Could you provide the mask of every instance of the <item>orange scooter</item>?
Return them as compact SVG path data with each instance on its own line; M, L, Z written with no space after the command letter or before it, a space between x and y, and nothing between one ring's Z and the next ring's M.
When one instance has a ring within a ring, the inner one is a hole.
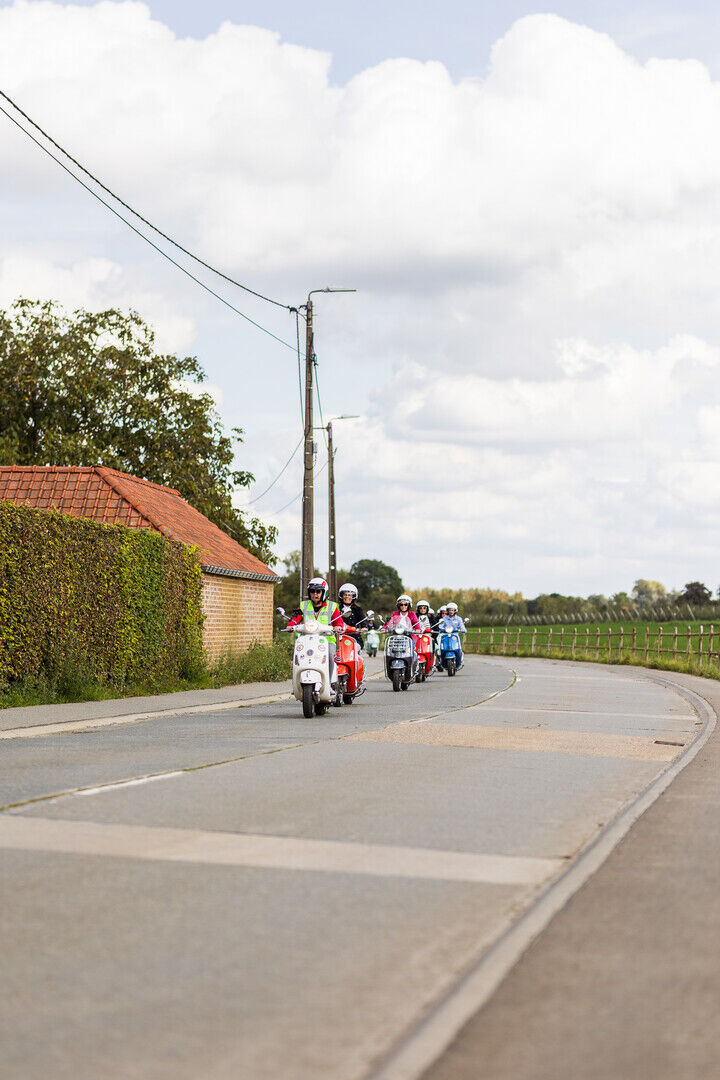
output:
M352 704L355 698L363 694L366 688L364 684L364 665L358 644L354 637L344 633L339 639L336 652L335 660L337 671L337 690L334 702L336 706ZM374 615L374 611L369 611L365 619L370 619ZM360 624L352 629L361 629Z

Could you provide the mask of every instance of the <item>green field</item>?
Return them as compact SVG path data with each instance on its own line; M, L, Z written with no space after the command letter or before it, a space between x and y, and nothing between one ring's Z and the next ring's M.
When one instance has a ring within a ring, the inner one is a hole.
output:
M608 663L630 663L698 673L720 679L720 622L679 621L675 622L619 622L554 625L509 625L505 627L469 627L466 646L468 652L493 655L540 656L562 659L591 660Z

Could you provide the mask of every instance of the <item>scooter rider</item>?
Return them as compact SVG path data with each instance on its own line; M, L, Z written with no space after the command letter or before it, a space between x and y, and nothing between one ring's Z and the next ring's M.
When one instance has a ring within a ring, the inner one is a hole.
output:
M406 594L403 594L397 598L396 605L396 609L388 619L382 631L392 631L401 619L406 618L410 624L410 628L413 633L421 633L422 627L415 613L412 609L412 598Z
M345 625L338 606L334 601L328 600L328 584L323 578L313 577L308 584L307 591L308 600L302 602L294 612L287 625L287 629L303 623L309 618L315 618L321 625L332 626L340 635L345 629ZM329 656L331 663L331 683L336 681L335 667L334 663L337 639L335 635L327 635Z
M350 627L356 627L361 623L365 623L366 615L361 606L357 603L358 591L355 585L351 583L346 583L341 586L338 593L340 602L340 613L345 623ZM355 639L361 651L363 647L363 640L359 631L350 630L348 635Z
M431 629L430 607L428 601L424 599L419 599L416 605L416 615L421 626L425 629Z
M464 635L467 633L463 619L459 616L457 603L451 602L447 606L445 614L438 624L438 629L442 632L454 632ZM457 664L458 669L463 666L463 655L462 648L458 649Z
M436 666L438 670L442 670L442 666L440 654L440 643L439 645L440 633L439 626L442 619L447 611L447 605L441 605L437 611L436 617L432 624L432 631L435 648Z

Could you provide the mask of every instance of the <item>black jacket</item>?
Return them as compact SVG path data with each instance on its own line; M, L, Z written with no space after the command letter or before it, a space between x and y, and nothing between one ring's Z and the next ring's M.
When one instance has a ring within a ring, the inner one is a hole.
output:
M364 610L358 604L354 603L348 607L339 602L340 613L345 623L351 626L356 626L366 618Z

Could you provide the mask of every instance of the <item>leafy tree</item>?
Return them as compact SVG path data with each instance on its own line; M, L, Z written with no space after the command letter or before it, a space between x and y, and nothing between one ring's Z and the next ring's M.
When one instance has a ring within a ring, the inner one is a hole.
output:
M666 598L666 589L660 582L638 578L635 582L631 593L639 605L651 605L659 602Z
M267 562L275 562L271 549L277 531L256 518L247 518L231 504L235 487L246 487L254 478L250 472L233 470L234 447L242 441L242 430L236 427L228 436L222 427L211 396L196 389L206 378L197 358L156 353L153 330L135 313L110 309L96 314L80 309L68 315L56 303L20 299L0 314L0 377L3 389L0 405L0 464L106 466L177 489L184 498L249 550Z
M703 584L697 581L688 583L684 586L684 590L678 599L681 601L696 605L702 605L706 603L710 600L712 595L710 590Z
M396 598L403 592L403 584L396 569L379 560L369 559L361 559L352 564L348 573L348 578L359 590L360 602L365 609L371 608L376 611L386 614L393 609Z
M297 606L300 594L301 553L298 549L289 553L282 561L285 567L285 573L275 587L275 600L276 606L282 606L289 615Z

